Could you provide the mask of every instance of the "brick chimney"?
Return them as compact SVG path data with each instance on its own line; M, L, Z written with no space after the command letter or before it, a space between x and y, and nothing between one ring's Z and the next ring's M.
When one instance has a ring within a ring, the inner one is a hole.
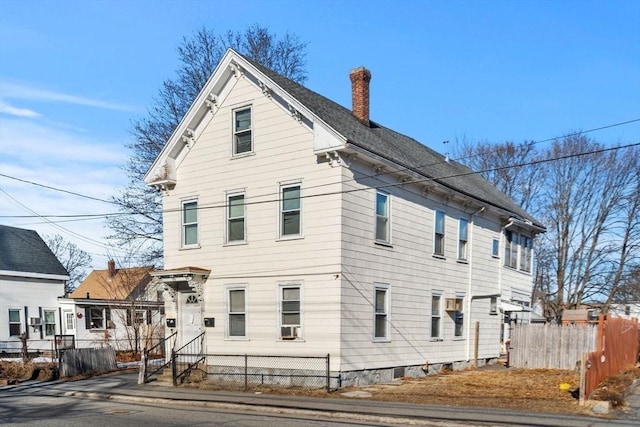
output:
M359 67L350 71L350 79L352 83L352 113L366 126L370 126L369 113L369 84L371 79L371 75L370 71L363 67Z
M114 277L116 273L115 262L114 260L109 260L108 263L108 276L109 278L113 278Z

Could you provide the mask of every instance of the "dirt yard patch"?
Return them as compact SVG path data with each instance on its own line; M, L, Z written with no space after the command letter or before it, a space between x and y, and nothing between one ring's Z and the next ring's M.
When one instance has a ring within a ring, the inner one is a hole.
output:
M57 379L57 370L54 363L24 363L20 361L0 361L0 379L15 380L23 381L26 380L40 380L44 381Z
M398 401L416 403L513 409L534 412L574 414L592 414L589 408L579 406L578 401L579 375L577 371L541 369L530 370L518 369L479 369L457 372L451 372L420 378L404 378L395 383L360 387L352 387L339 392L360 390L371 393L371 399L385 401ZM610 400L613 406L623 407L623 394L636 378L640 378L640 368L635 368L610 378L594 392L593 400ZM568 390L561 390L560 384L568 384Z

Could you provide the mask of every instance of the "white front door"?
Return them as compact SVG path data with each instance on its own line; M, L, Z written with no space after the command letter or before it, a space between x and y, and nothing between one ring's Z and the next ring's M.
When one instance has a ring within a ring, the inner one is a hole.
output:
M185 293L181 292L178 294L180 297L180 313L178 329L180 332L180 337L181 346L185 345L198 336L201 332L201 306L195 293Z

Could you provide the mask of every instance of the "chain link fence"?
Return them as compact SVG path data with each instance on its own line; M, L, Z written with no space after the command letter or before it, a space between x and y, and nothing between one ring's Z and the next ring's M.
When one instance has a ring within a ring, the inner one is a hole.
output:
M330 370L330 355L322 356L291 356L232 354L206 354L206 383L227 388L242 388L246 390L255 388L267 387L325 389L329 392L340 388L340 375L332 376Z

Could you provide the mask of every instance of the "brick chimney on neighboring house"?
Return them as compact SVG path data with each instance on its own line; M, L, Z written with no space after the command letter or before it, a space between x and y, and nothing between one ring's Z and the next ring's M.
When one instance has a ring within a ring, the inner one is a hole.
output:
M108 263L108 278L112 278L114 277L116 273L115 262L114 260L109 260Z
M359 67L350 71L350 79L352 83L352 111L355 117L359 119L365 126L370 126L369 113L369 84L371 79L371 75L370 71L363 67Z

